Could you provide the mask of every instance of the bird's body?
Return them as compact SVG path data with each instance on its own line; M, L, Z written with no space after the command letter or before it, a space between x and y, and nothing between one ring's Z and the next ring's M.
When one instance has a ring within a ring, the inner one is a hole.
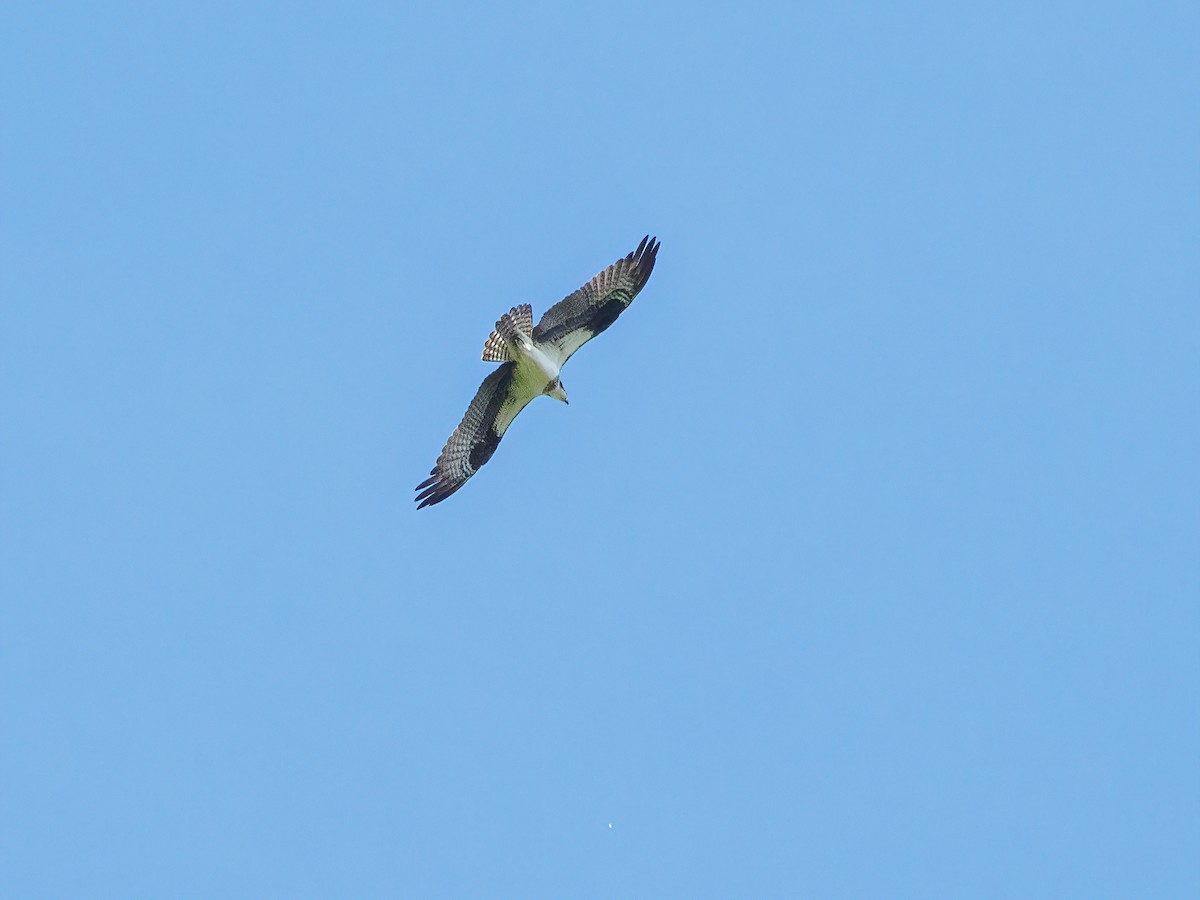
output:
M530 399L543 393L558 379L562 364L554 358L543 348L531 343L519 349L514 372L514 388L519 386L522 391L531 390Z
M500 318L484 346L483 360L503 363L484 380L462 420L446 444L429 478L417 486L418 508L441 502L460 488L491 457L509 425L526 405L541 394L568 402L559 375L564 364L579 347L610 326L644 286L653 268L659 243L646 236L637 249L594 277L591 281L549 309L534 328L529 304L514 307Z

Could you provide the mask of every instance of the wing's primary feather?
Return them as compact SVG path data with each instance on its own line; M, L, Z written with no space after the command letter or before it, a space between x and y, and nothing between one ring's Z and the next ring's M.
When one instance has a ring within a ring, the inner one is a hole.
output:
M519 397L513 390L514 362L505 362L483 381L462 420L448 440L428 478L416 487L418 509L441 502L461 488L491 457L509 424L532 397Z
M629 305L651 276L660 242L646 235L635 250L595 276L591 281L546 311L533 332L534 341L544 347L550 347L557 351L560 366L586 342L609 327Z

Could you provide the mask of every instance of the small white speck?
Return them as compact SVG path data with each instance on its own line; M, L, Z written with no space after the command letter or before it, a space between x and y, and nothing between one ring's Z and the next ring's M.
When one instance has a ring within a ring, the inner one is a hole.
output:
M609 829L612 829L612 823L609 823L608 826Z

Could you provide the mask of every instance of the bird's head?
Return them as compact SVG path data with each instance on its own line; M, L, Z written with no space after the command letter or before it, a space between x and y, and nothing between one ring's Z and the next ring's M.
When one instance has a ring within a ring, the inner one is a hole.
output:
M569 405L567 395L560 379L556 378L548 384L544 392L547 395L564 403Z

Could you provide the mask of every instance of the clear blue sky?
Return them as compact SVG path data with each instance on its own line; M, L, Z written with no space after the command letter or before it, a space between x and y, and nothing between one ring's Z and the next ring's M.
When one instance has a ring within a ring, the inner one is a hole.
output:
M0 291L0 480L0 892L9 897L1197 897L1200 893L1200 16L1195 4L852 5L560 4L29 4L8 5L0 21ZM488 369L478 355L498 313L525 301L539 314L648 234L662 238L656 273L628 313L565 368L571 407L539 399L514 424L488 467L449 502L417 514L411 497Z

